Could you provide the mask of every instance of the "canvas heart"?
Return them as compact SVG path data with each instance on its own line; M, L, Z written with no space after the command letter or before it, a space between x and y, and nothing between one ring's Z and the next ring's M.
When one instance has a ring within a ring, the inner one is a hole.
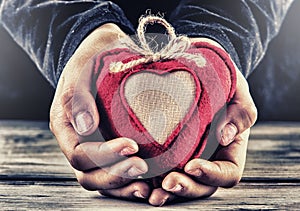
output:
M200 97L196 93L200 87L196 85L194 78L188 71L178 70L170 72L165 72L161 70L147 70L131 75L124 82L124 86L122 86L121 92L124 100L123 104L128 108L128 113L136 117L136 121L142 129L143 126L148 134L148 138L156 142L160 145L168 144L168 137L178 132L177 126L179 128L183 121L190 116L190 112L197 101L196 97Z
M106 140L122 137L127 137L136 141L139 146L138 155L148 163L149 170L145 177L153 177L167 173L174 169L179 170L191 159L200 157L207 144L207 139L212 121L217 112L229 103L234 94L236 86L236 70L228 54L222 49L206 42L195 42L184 53L175 58L152 61L140 62L143 56L127 48L117 48L104 52L97 57L94 69L94 75L96 82L97 95L96 100L100 115L99 129Z

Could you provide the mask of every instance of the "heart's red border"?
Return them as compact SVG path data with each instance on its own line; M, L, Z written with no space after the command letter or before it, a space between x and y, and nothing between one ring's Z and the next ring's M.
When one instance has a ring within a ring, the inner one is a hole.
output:
M193 113L200 99L201 92L201 88L199 80L194 72L189 69L185 67L179 69L176 67L169 68L164 70L148 69L142 65L137 65L139 66L134 67L123 79L121 83L120 92L121 99L123 104L131 118L133 119L137 127L143 131L148 139L149 143L153 144L155 147L159 148L163 151L168 149L170 144L177 139L174 138L179 134L181 130L183 125L189 120ZM146 129L135 114L133 110L130 107L126 99L124 92L126 80L131 76L136 73L143 72L141 71L145 71L161 75L178 71L185 71L189 72L192 76L194 80L196 89L195 92L195 96L187 114L185 116L177 125L171 134L168 136L166 141L162 145L158 143L157 142Z

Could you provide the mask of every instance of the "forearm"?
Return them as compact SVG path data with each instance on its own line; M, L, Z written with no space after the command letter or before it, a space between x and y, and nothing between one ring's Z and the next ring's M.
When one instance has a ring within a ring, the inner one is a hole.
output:
M232 0L228 1L212 0L183 0L178 7L172 16L171 20L178 33L185 34L192 37L207 37L213 39L222 45L228 51L238 67L246 77L251 73L258 64L264 55L268 45L271 40L278 32L290 5L294 1L290 0Z
M16 42L22 47L35 63L38 68L53 86L56 86L60 75L64 67L79 45L89 33L98 27L106 23L115 23L126 32L130 32L133 30L130 24L124 16L122 10L116 5L106 1L54 1L20 0L3 0L2 3L0 13L1 22L11 35Z

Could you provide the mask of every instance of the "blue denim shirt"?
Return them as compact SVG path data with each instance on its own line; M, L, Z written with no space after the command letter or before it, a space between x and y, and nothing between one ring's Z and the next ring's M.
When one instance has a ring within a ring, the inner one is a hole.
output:
M270 41L278 32L292 0L192 0L175 0L167 3L157 0L149 2L129 0L125 2L118 0L113 2L101 0L87 0L83 1L77 0L60 1L48 0L2 0L0 10L0 21L14 39L27 53L50 83L55 87L62 71L67 62L84 38L94 29L105 23L116 23L125 33L133 34L137 23L134 19L145 12L145 7L165 10L167 19L174 27L178 34L184 34L191 37L206 37L216 40L226 49L246 78L254 70L264 55Z

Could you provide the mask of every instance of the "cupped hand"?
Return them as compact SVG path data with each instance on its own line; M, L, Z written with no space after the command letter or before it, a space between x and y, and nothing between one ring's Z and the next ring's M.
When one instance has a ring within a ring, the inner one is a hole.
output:
M187 163L184 169L184 173L174 172L169 173L164 179L162 183L162 188L160 188L153 190L149 198L149 203L155 206L161 206L166 203L196 199L207 197L215 193L218 187L225 187L227 188L235 186L241 179L245 164L246 156L246 152L250 128L245 131L236 137L234 142L225 147L221 147L216 153L213 161L210 161L202 159L193 159Z
M161 206L167 202L182 200L188 200L210 196L216 191L218 187L232 187L239 183L242 176L246 160L246 154L250 128L255 122L257 118L257 111L249 90L248 83L240 71L237 71L237 86L235 95L230 104L226 107L226 111L216 116L217 120L216 127L212 131L220 145L213 157L209 161L202 159L194 159L188 162L184 169L184 173L174 172L169 173L164 179L162 183L162 188L154 189L149 198L149 203L156 206ZM206 38L193 38L192 41L205 41L222 48L219 44Z
M250 92L248 82L242 74L238 69L234 62L233 63L236 68L236 79L237 77L236 91L233 98L224 111L219 113L215 118L217 120L216 127L214 130L216 134L216 138L222 146L226 146L233 142L236 136L242 133L253 126L257 119L257 109L254 102ZM206 38L191 38L191 42L201 42L199 41L207 42L220 48L226 51L220 44L213 40Z
M146 198L149 194L149 187L143 182L133 180L147 172L148 167L144 160L136 156L126 157L135 154L138 150L138 146L135 141L125 138L120 138L102 143L98 127L100 119L95 101L94 90L92 79L93 60L94 56L110 47L117 40L121 37L127 36L116 25L112 24L105 24L95 30L84 39L66 65L60 77L51 108L50 113L50 128L55 136L62 151L70 163L74 170L76 177L81 185L88 190L98 190L102 193L108 195L133 199L136 198Z

